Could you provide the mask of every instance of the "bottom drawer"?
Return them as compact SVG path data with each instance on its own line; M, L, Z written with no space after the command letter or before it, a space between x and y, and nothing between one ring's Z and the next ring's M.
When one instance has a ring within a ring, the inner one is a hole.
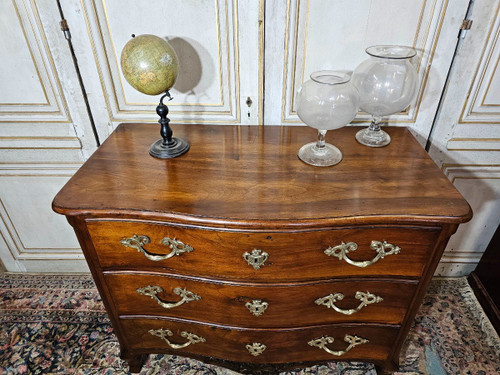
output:
M162 319L120 319L120 327L126 338L129 349L139 352L149 353L176 352L180 355L188 353L239 362L266 363L284 363L312 361L345 360L357 360L375 362L382 362L386 360L398 332L398 326L382 326L362 324L317 326L305 328L283 329L255 329L227 328L205 324L187 323Z

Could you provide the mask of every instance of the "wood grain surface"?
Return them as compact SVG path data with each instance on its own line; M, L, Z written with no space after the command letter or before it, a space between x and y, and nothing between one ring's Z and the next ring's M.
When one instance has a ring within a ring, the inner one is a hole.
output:
M146 215L186 222L269 227L273 225L286 226L317 226L373 222L465 222L471 217L470 207L405 127L386 127L393 140L386 148L372 148L360 145L354 138L357 127L348 127L327 132L327 140L340 148L344 156L340 164L328 168L313 167L302 162L295 156L302 145L315 139L315 131L306 127L209 126L193 125L176 127L176 135L190 140L191 148L188 153L175 159L161 160L148 155L149 145L158 138L158 126L154 124L121 124L96 152L73 177L56 197L52 205L56 211L67 215L111 213L118 215Z
M288 327L295 327L333 323L376 323L401 324L416 288L416 282L407 282L390 280L376 281L361 279L332 280L317 282L271 285L240 283L240 284L158 274L136 273L117 273L105 272L105 279L113 297L118 315L144 315L169 316L226 325L247 327L282 328L284 323ZM382 298L380 302L366 305L352 315L343 314L325 306L315 303L316 299L333 294L340 293L345 297L334 304L338 307L345 310L357 308L361 302L354 297L358 291L371 293ZM162 301L172 303L180 301L181 297L172 291L176 288L186 289L202 298L171 308L166 308L149 296L140 294L136 291L147 286L159 286L163 290L156 296ZM269 305L260 316L254 316L245 305L255 300L259 300Z
M258 232L230 231L199 229L136 221L96 221L92 220L87 222L88 229L93 241L100 264L104 269L163 270L182 274L251 281L271 282L297 280L314 280L333 277L352 276L363 276L420 277L432 251L435 242L439 234L438 227L362 227L296 232ZM347 254L350 259L357 261L371 261L379 254L370 248L371 240L386 241L401 248L400 253L385 256L367 267L363 268L352 265L334 256L327 256L324 251L328 248L352 241L358 245L358 249ZM149 236L151 242L143 246L149 253L159 255L169 254L172 249L160 243L164 237L175 238L192 247L193 251L159 261L153 261L145 257L143 253L120 243L122 239L131 237L136 234ZM244 253L251 253L256 248L268 254L268 260L258 269L251 267L243 257Z
M129 347L139 353L143 351L154 353L161 353L170 349L165 341L149 333L149 330L168 329L172 331L171 342L177 344L183 344L187 340L180 335L183 331L203 337L205 342L190 345L184 349L175 351L180 355L192 353L233 361L260 363L268 363L335 360L359 360L384 362L388 357L388 350L392 345L397 333L397 326L390 326L362 324L358 325L317 326L313 327L292 329L234 329L226 327L169 319L142 319L120 319L119 323L128 339ZM348 345L344 340L346 334L368 339L369 343L358 345L342 356L334 356L319 348L308 345L308 342L326 335L334 338L334 342L327 347L332 350L339 351L345 350ZM245 345L255 343L263 343L268 347L260 356L251 356Z
M119 340L122 356L137 373L148 353L165 353L189 356L254 375L275 374L283 369L333 360L353 360L374 362L379 374L398 370L399 352L450 236L456 231L458 224L471 218L471 208L406 128L385 127L392 137L391 145L381 148L364 147L355 141L356 126L327 132L327 140L340 148L344 155L342 162L334 167L322 168L305 165L295 155L302 145L315 139L315 130L304 127L175 126L176 135L189 139L192 147L187 154L173 160L159 160L148 155L149 146L158 138L158 126L154 124L121 124L57 195L53 203L54 210L67 216L76 233ZM314 303L317 298L340 292L346 297L335 304L342 309L356 308L360 301L354 297L357 291L373 293L383 298L381 302L368 305L351 316ZM347 334L356 335L370 340L339 357L308 345L308 341L328 334L336 339L328 348L341 351L347 347L343 337ZM151 297L137 293L137 289L151 285L162 287L157 298L174 304L180 297L172 290L184 287L202 298L167 310ZM148 330L161 328L172 329L171 342L184 343L183 331L203 336L207 341L174 350ZM173 248L162 243L167 236L192 247L192 251L160 260L159 256L169 254ZM400 248L400 252L376 258L377 251L370 247L372 241L386 241ZM267 261L258 269L247 263L243 255L255 249L267 253ZM339 258L325 254L325 249L353 241L359 246ZM261 316L253 316L245 304L259 299L270 304ZM147 236L149 241L139 251L121 242L135 235ZM268 347L259 357L251 356L245 346L255 342L262 342ZM365 268L348 263L346 257L356 262L378 260Z

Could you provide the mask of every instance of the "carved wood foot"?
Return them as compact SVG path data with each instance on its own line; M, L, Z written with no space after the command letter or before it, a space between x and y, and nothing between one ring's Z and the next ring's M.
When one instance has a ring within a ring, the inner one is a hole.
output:
M399 362L395 363L391 361L391 362L388 363L383 365L375 365L375 368L378 375L392 375L393 373L398 371L399 367Z
M140 355L122 354L121 357L124 361L126 361L129 366L129 371L132 373L138 373L141 371L142 367L144 364L147 357L146 355Z
M389 371L381 367L376 365L375 367L377 374L378 375L392 375L392 371Z

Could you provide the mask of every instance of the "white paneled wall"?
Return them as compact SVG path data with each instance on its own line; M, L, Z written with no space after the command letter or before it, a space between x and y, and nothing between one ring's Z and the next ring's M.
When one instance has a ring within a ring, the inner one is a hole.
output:
M174 98L169 104L171 123L242 124L258 124L262 91L259 87L259 71L262 60L262 47L259 43L261 30L259 1L247 0L224 0L125 2L118 0L99 1L95 0L73 0L63 3L66 18L73 29L75 50L79 60L85 63L82 74L92 105L100 136L105 139L119 122L158 122L155 110L159 98L142 94L133 89L124 79L120 67L120 52L132 34L153 34L165 37L177 52L180 64L179 76L171 93ZM249 96L253 104L250 108L245 104Z
M179 1L65 0L60 2L72 36L71 40L99 138L101 143L120 122L157 122L155 107L159 98L137 93L122 77L119 61L121 50L132 34L152 33L167 38L179 54L181 66L179 78L172 91L174 98L169 104L174 133L176 124L302 125L297 117L294 99L298 89L311 72L322 69L351 70L367 57L363 50L373 44L403 44L415 46L419 54L414 59L421 80L418 95L408 109L387 119L389 123L409 127L424 146L430 138L430 154L443 171L468 200L474 211L474 220L462 226L452 239L438 270L443 275L463 275L474 268L500 219L500 143L499 0L475 0L472 14L473 24L455 52L459 30L468 8L469 0L211 0ZM0 64L0 258L9 271L83 271L87 269L74 234L64 218L52 212L50 204L54 195L96 148L96 142L70 50L59 25L60 15L55 0L5 0L0 3L0 36L0 50L4 51ZM369 117L361 112L354 121L355 125L365 125Z
M267 2L266 14L272 14L266 25L266 59L265 124L302 124L296 114L294 99L298 89L314 70L344 70L351 71L369 56L363 51L369 46L379 44L400 44L413 46L419 52L413 61L417 68L420 82L419 92L411 106L405 111L383 120L393 125L409 126L423 145L427 141L453 56L459 28L467 10L468 0L449 1L445 0L427 0L409 1L391 0L379 1L365 0L359 1L297 0ZM369 115L360 113L353 123L359 125L368 121Z
M430 154L436 162L468 201L475 213L472 221L460 227L457 234L452 238L446 250L438 272L445 274L466 274L473 270L487 246L500 221L500 74L498 67L500 52L500 1L476 0L472 12L473 23L459 47L448 85L431 139Z
M51 211L51 199L96 147L96 143L82 97L78 79L67 43L60 29L57 3L51 0L8 0L0 2L0 48L3 52L0 62L0 192L0 256L8 271L78 271L87 269L74 234L65 220Z

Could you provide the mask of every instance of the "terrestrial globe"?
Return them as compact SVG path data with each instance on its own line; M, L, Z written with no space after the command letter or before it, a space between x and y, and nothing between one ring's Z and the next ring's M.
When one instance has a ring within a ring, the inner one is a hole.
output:
M162 138L151 145L149 152L151 156L162 159L174 158L183 154L189 150L190 145L185 139L172 137L173 133L169 125L170 121L167 116L169 111L167 106L163 103L163 99L168 96L171 101L169 90L173 87L177 78L179 67L178 58L172 46L164 39L154 35L146 34L137 36L132 35L132 39L125 44L121 56L121 65L123 74L130 85L140 92L149 95L157 95L163 93L156 111L160 118L159 122L161 126L160 134Z
M172 88L177 78L179 66L177 55L171 45L164 39L154 35L144 34L132 38L125 46L122 51L121 58L121 65L123 74L130 85L140 92L149 95L158 95Z

